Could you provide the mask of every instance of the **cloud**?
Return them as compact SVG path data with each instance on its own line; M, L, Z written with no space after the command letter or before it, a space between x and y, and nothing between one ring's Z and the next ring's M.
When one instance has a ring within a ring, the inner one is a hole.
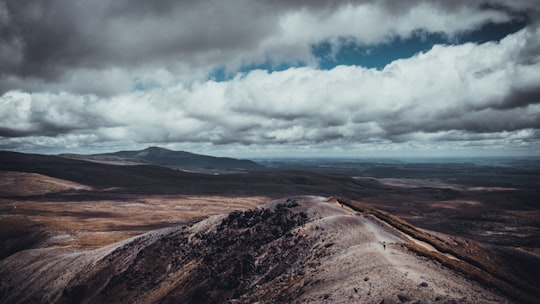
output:
M540 27L538 6L534 0L492 1L487 4L467 0L453 1L216 1L128 0L108 1L30 1L0 0L0 148L33 150L42 147L94 148L105 147L138 147L149 144L170 145L181 143L198 147L230 147L248 145L255 151L266 148L311 151L367 149L460 148L491 145L520 147L538 152L538 131L540 127ZM423 32L443 35L450 40L480 28L487 23L502 23L527 19L525 28L497 42L437 45L428 51L395 61L378 70L355 66L338 66L330 70L320 70L312 47L323 42L336 51L342 43L351 41L360 46L376 46ZM302 62L306 65L273 72L240 68L268 63L283 64ZM219 82L206 79L217 68L223 68L232 75L230 80Z
M351 66L339 66L331 70L320 70L314 67L299 67L277 72L255 70L238 75L226 82L196 81L188 86L181 82L173 84L166 71L162 75L164 85L148 85L149 80L139 80L149 89L140 91L134 90L112 96L102 96L91 94L10 91L0 96L0 147L11 147L16 141L20 147L31 145L86 145L93 146L187 143L198 143L202 145L303 145L319 147L333 144L370 147L401 144L405 147L433 144L447 146L447 142L462 142L463 146L476 143L534 147L540 127L540 52L522 50L530 45L538 45L537 29L527 28L500 41L482 44L438 45L411 58L397 60L380 70Z
M189 82L200 80L215 68L225 66L233 72L242 66L267 62L306 62L313 66L318 64L310 50L313 44L325 41L338 44L340 37L349 37L361 44L379 44L395 37L407 38L419 30L444 33L449 36L476 29L486 22L505 22L515 17L515 11L537 11L536 5L530 1L492 1L505 5L482 7L473 1L406 1L250 1L246 0L228 1L150 1L34 1L0 0L0 93L15 89L35 92L51 90L63 90L84 94L113 95L125 92L132 80L141 75L165 68L167 73L178 75L180 81ZM89 78L104 79L102 88Z

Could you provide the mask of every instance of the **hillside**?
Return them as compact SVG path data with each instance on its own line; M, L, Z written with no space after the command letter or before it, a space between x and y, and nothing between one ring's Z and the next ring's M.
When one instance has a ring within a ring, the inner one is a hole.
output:
M508 301L503 296L492 292L431 260L417 256L404 245L414 244L403 231L388 228L386 224L366 213L360 213L336 202L319 197L294 197L270 202L257 208L211 217L195 224L158 230L102 248L78 252L63 248L44 248L20 252L0 262L0 294L6 295L3 302L64 303L224 303L229 300L233 303L348 303L352 302L373 303L407 300L422 303L497 303Z
M108 153L89 155L68 154L60 155L64 157L91 161L109 164L124 165L134 165L149 164L196 172L233 172L258 171L266 169L264 166L250 160L245 160L223 157L216 157L191 153L183 151L175 151L158 147L149 147L143 150L131 151L123 151Z
M337 205L351 217L359 212L370 221L396 232L405 241L398 246L412 255L422 256L465 277L527 303L536 303L535 299L540 293L538 289L540 267L538 189L472 188L443 183L395 179L359 178L336 174L296 171L270 171L215 175L185 172L155 165L119 166L46 155L0 152L0 261L8 269L14 267L27 276L23 283L10 270L4 274L12 279L0 280L8 288L14 288L8 280L19 283L27 289L40 288L40 282L54 279L39 270L44 266L53 271L55 263L71 263L69 273L79 273L76 267L102 262L94 258L133 241L145 233L156 234L188 227L209 217L222 218L234 210L248 210L274 199L303 195L330 197L336 194L356 200L338 198L342 206ZM242 228L241 233L229 228L226 234L252 241ZM349 234L357 233L364 228L353 225L355 230L338 226ZM7 292L0 295L0 301L9 296L9 302L19 302ZM78 288L65 291L71 300ZM416 246L417 242L410 243L411 237L429 245ZM36 289L36 297L51 296ZM66 269L58 268L58 277L62 277ZM192 247L191 239L181 246ZM305 206L301 199L296 199L301 206ZM306 209L291 207L291 211ZM447 253L456 258L448 260ZM147 245L133 245L141 249ZM330 203L318 202L325 206Z
M164 167L151 165L137 166L122 166L98 163L49 155L29 154L5 151L0 151L0 170L30 173L36 173L85 185L110 192L134 193L170 193L208 195L212 194L241 196L252 195L262 195L276 198L288 195L309 194L331 195L338 193L348 196L362 192L376 193L389 188L380 186L377 182L356 180L343 176L301 172L254 172L247 174L235 174L219 175L185 172Z

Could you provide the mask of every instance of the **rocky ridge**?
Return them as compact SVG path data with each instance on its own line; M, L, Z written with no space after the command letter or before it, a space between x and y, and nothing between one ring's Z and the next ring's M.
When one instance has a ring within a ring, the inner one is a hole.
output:
M195 224L158 230L102 248L80 252L67 248L46 248L21 251L0 262L0 295L4 303L134 303L352 303L390 303L394 302L427 303L498 303L510 301L426 257L420 257L408 250L406 244L411 243L403 234L386 226L368 214L364 214L338 202L320 197L293 197L270 202L255 209L243 211L235 211L227 215L214 216Z

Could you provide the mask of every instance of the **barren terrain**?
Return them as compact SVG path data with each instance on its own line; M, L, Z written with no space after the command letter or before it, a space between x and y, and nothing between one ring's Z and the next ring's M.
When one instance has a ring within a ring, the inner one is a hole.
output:
M0 172L3 185L0 192L5 197L0 199L0 224L5 239L9 229L12 237L6 240L1 254L5 255L17 242L24 241L25 230L31 227L43 236L32 245L32 247L68 246L78 248L99 247L156 229L190 223L215 214L222 214L241 209L252 208L268 200L268 198L254 196L235 198L223 196L163 195L156 194L138 195L96 192L92 191L81 192L78 190L91 190L91 187L35 174L12 172ZM49 197L44 194L57 194ZM29 238L34 236L29 234Z
M108 302L129 303L133 302L218 303L230 299L234 302L347 303L353 302L378 303L385 299L405 299L443 303L499 303L507 301L503 296L488 290L429 259L418 257L401 245L411 242L404 233L387 227L369 215L357 212L321 197L297 197L270 202L253 210L232 213L227 216L214 216L196 224L162 229L97 249L81 250L53 247L22 251L2 261L1 274L5 281L0 286L7 302L81 302L99 303Z
M398 302L405 295L416 301L431 301L435 303L493 303L504 302L537 303L540 297L540 212L537 204L540 194L533 181L521 184L511 176L537 175L530 169L508 173L508 183L498 183L503 178L495 175L493 182L462 180L391 177L362 177L302 171L276 171L223 175L194 174L153 166L113 166L49 156L3 153L0 165L0 204L0 298L3 303L52 302L119 302L119 298L129 302L217 302L235 299L239 302L343 302L378 303L385 298ZM293 205L276 211L274 206L281 202Z

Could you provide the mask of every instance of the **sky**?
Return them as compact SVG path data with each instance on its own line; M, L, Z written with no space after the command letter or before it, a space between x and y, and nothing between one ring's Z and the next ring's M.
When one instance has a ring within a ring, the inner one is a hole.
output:
M390 0L375 1L269 0L210 0L188 1L166 0L0 0L0 149L36 153L90 153L140 149L153 146L213 155L248 157L372 157L536 156L540 156L540 4L537 0L450 1Z

